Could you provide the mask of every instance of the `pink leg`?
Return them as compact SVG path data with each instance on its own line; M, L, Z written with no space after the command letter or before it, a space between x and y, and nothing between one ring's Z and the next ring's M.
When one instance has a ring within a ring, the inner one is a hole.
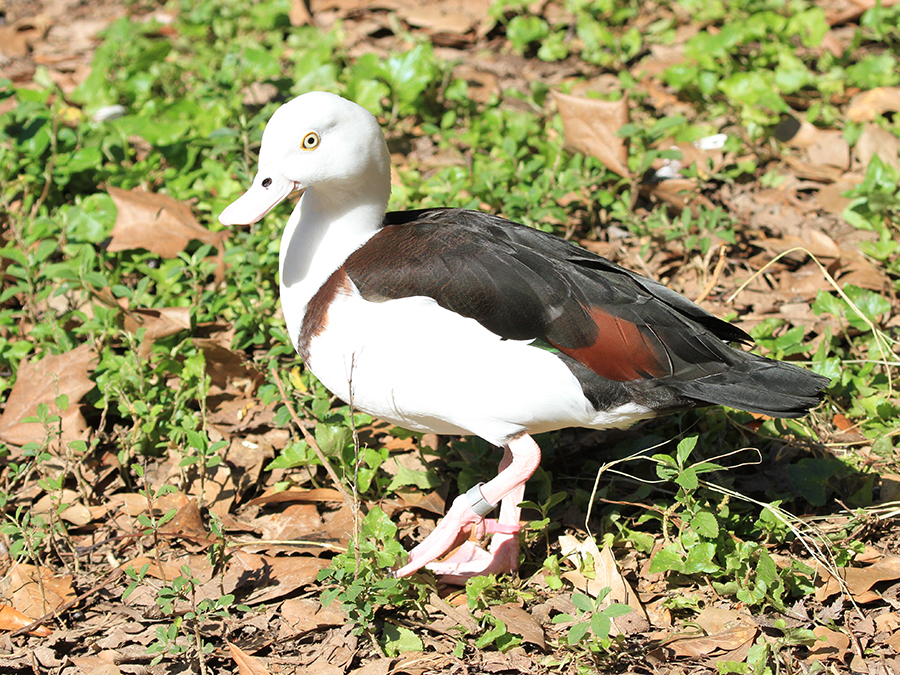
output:
M460 495L432 533L409 553L407 564L394 573L399 577L409 575L461 544L463 548L448 561L429 566L438 573L447 575L448 581L458 580L491 572L511 571L517 568L518 533L499 532L494 535L490 553L466 541L473 530L477 538L483 538L488 529L482 516L475 513L464 495ZM524 493L524 485L540 463L540 448L528 434L522 434L508 443L500 471L496 477L481 487L481 494L491 505L502 501L499 523L501 529L507 530L518 527L520 511L518 507Z

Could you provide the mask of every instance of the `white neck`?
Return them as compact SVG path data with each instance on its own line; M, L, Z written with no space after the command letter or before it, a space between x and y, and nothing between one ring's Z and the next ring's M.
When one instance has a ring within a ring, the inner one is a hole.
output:
M324 189L313 186L307 188L291 215L282 236L280 250L280 290L282 307L291 341L295 348L308 303L333 272L341 266L350 254L364 244L381 228L390 191L389 178L382 195L372 195L372 185L362 186L366 189Z

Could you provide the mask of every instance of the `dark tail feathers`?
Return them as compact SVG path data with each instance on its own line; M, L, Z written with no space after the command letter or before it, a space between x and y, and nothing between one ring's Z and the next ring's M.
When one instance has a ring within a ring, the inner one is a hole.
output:
M768 415L772 417L789 418L802 416L822 400L824 390L830 382L828 378L790 364L761 357L735 349L734 362L723 372L692 380L670 383L671 387L686 396L705 403L725 405L741 410Z

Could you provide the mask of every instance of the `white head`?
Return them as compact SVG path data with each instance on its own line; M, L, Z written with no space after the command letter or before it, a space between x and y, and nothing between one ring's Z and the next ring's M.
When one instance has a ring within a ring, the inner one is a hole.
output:
M360 106L334 94L323 92L310 92L292 100L277 109L267 124L263 134L257 174L249 190L225 209L218 218L223 225L248 224L259 220L292 192L309 188L314 189L322 201L340 205L366 197L386 208L390 192L390 159L383 133L373 115Z

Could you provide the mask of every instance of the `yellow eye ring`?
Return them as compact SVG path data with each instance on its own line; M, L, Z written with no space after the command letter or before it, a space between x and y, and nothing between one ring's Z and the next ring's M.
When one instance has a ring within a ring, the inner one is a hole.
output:
M313 150L319 145L320 139L319 135L315 132L309 132L302 138L301 146L303 150Z

